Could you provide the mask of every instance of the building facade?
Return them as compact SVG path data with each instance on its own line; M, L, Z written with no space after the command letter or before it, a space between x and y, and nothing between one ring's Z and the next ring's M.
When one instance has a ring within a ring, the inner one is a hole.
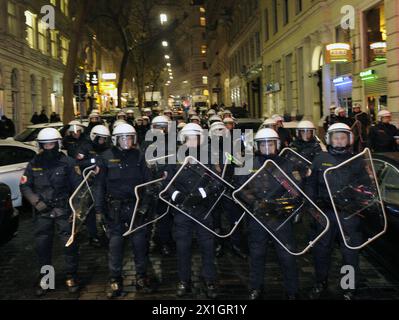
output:
M338 0L325 1L309 0L269 0L261 1L263 80L263 115L268 116L278 113L293 117L310 119L321 125L322 120L329 112L329 107L333 104L343 106L350 115L354 103L360 103L365 111L369 112L373 119L379 110L385 108L398 112L399 74L398 70L399 48L398 36L399 14L399 2L395 0L354 0L350 1Z
M48 114L54 111L61 114L63 102L62 82L63 72L67 57L69 45L69 36L71 21L69 14L69 5L68 0L36 1L26 1L0 0L0 49L0 114L5 114L14 121L18 132L25 126L30 123L30 118L34 112L40 112L43 108ZM55 7L55 30L49 30L41 20L44 15L40 13L42 6L50 4Z

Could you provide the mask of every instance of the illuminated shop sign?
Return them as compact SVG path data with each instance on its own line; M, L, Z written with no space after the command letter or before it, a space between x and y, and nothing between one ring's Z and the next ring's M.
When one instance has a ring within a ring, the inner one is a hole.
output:
M351 47L349 43L333 43L326 46L326 62L327 64L334 63L340 63L351 62L352 60L352 52Z

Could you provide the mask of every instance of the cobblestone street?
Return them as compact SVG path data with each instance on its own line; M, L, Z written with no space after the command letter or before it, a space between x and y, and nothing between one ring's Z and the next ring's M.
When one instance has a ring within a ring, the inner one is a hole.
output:
M32 220L25 216L21 220L18 236L0 249L0 299L36 299L33 288L37 268L32 235ZM57 276L57 270L62 270L63 260L61 253L62 246L59 241L55 241L54 252L54 265L56 272L56 290L41 299L79 299L84 300L107 299L106 295L108 288L107 253L105 248L98 249L89 246L87 240L82 239L80 249L80 275L83 287L80 293L76 295L71 295L65 290L63 275ZM169 300L176 299L175 290L177 281L176 262L175 256L163 258L152 245L151 262L151 272L159 281L156 292L152 294L137 293L134 285L135 275L133 260L126 246L125 253L124 275L125 289L128 293L123 299ZM217 259L217 268L219 277L220 299L226 300L247 299L248 263L233 255L227 247L223 256ZM378 266L373 265L370 259L363 254L361 258L362 280L362 286L359 290L359 299L399 299L399 283L391 278L387 271ZM282 287L282 276L273 250L270 250L270 260L267 264L266 273L266 289L265 299L277 300L286 298ZM298 259L300 270L300 277L301 299L307 299L307 293L313 283L313 271L311 255L307 254ZM205 299L200 278L200 259L199 250L194 245L193 260L193 294L187 299ZM331 283L327 299L341 299L337 287L339 283L339 268L341 259L339 250L335 250L332 269Z

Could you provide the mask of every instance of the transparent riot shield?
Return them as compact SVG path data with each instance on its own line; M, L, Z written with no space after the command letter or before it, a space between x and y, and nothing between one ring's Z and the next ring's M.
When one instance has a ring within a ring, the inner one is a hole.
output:
M262 167L237 190L233 193L233 197L236 201L265 231L269 233L274 240L292 255L301 255L308 251L328 229L330 223L327 217L321 210L305 193L298 185L293 175L294 168L286 161L283 158L280 165L271 160L267 160Z
M75 241L76 237L82 226L85 222L86 218L89 213L94 207L94 198L91 189L94 179L95 171L91 170L95 166L85 169L82 173L84 178L78 187L72 195L69 200L69 204L71 208L72 212L72 228L71 235L69 239L66 244L66 247L68 247Z
M164 190L160 193L159 197L171 207L190 218L216 236L220 238L227 238L234 232L244 217L245 213L240 217L230 229L220 233L215 232L212 228L209 227L209 223L215 208L222 198L228 194L232 194L234 187L193 157L189 156L185 160L183 164ZM230 213L221 211L222 218L231 221L230 216L222 216ZM179 193L178 201L174 196Z
M123 236L127 236L151 224L156 222L161 219L169 213L169 208L168 206L164 212L158 212L159 195L163 188L162 182L164 181L166 177L161 177L161 178L139 185L135 187L135 193L136 201L129 229Z
M293 167L292 174L298 184L302 184L303 183L305 178L311 175L311 167L312 163L291 148L285 148L280 152L279 156L283 158L290 163L291 166Z
M376 239L386 232L387 222L385 210L370 151L367 147L363 152L340 164L325 171L324 176L327 188L344 243L349 249L360 249Z

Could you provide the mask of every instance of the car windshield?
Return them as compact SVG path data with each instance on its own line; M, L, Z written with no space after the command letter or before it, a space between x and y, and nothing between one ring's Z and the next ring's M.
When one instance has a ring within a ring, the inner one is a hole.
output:
M28 128L19 134L14 137L14 140L21 142L24 142L31 141L35 140L39 131L37 128Z

